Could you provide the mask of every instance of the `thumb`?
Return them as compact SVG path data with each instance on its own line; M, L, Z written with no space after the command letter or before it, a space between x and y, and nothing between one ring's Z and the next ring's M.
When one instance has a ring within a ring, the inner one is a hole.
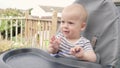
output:
M51 38L52 42L53 41L55 40L55 36L54 34Z

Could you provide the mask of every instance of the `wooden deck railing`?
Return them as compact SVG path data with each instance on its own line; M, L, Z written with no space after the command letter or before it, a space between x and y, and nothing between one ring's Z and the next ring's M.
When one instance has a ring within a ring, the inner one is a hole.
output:
M48 46L50 36L54 34L55 34L57 27L57 12L53 12L53 14L52 19L44 19L36 18L26 14L26 16L24 17L8 17L0 18L0 39L1 41L4 40L12 41L13 44L12 43L11 48L14 44L16 46L22 46L33 47L42 48L42 49L46 48L47 44Z

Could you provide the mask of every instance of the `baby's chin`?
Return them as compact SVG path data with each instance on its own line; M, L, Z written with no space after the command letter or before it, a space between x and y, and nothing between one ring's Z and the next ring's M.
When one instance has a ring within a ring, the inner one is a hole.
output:
M64 34L63 33L64 37L68 38L71 37L67 34Z

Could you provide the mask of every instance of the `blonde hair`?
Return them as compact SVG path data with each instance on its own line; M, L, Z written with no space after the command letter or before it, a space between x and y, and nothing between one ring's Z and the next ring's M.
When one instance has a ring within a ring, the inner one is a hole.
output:
M72 11L76 11L76 12L80 13L81 21L82 19L85 23L87 21L87 17L88 15L86 10L84 6L80 4L72 4L68 6L63 9L63 12L67 10L70 12Z

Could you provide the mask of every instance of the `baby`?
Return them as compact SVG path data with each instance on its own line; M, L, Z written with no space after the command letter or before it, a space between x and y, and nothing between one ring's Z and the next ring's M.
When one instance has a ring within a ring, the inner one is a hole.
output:
M50 39L50 43L48 48L48 52L51 54L57 54L58 56L67 57L71 57L78 58L78 59L92 62L96 62L96 55L93 49L91 43L90 45L90 41L81 35L81 31L85 30L86 26L87 16L87 12L84 7L80 4L72 4L68 6L63 9L62 14L60 28L60 32L55 36L54 36Z

